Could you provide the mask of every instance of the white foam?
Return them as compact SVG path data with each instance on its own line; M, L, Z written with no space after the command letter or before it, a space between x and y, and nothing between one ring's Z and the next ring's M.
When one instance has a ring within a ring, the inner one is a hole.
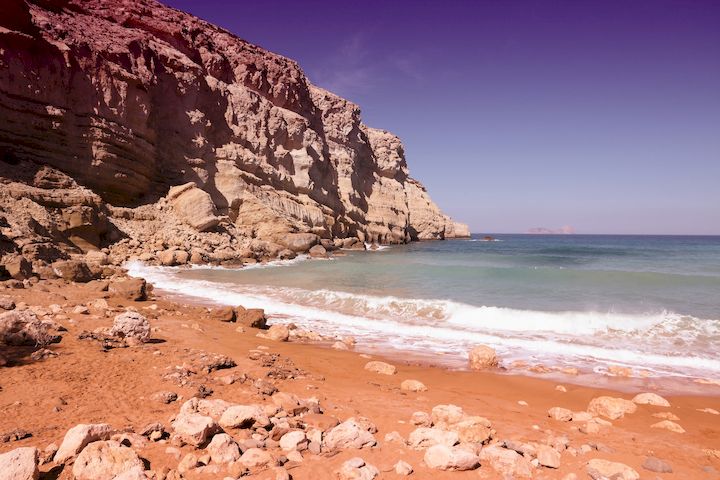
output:
M668 312L633 315L610 312L546 312L486 306L480 307L445 300L407 299L389 296L382 297L327 290L307 290L294 288L231 284L184 278L176 268L148 267L136 261L126 265L131 275L143 277L160 289L205 299L221 304L240 305L250 308L262 308L276 321L294 322L330 335L350 335L402 349L448 353L462 358L471 346L479 343L493 346L508 358L556 359L571 364L597 367L597 363L622 364L638 367L664 375L697 376L720 373L720 359L711 351L695 351L689 346L700 336L704 338L720 338L720 321L699 319ZM677 341L685 342L686 346L676 346Z

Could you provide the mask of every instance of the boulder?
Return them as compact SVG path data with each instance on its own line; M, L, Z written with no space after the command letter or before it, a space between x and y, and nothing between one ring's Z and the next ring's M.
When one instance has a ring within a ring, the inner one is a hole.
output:
M613 462L602 459L591 459L586 466L586 470L589 476L594 480L604 480L608 479L619 480L639 480L640 476L634 469L624 464L617 462Z
M296 431L291 431L285 434L280 438L279 443L280 447L285 451L290 451L294 450L301 451L307 449L308 441L306 435L303 431L295 430Z
M662 407L670 407L670 403L664 398L654 393L640 393L633 398L632 401L637 404L650 405Z
M643 463L642 468L646 470L658 473L672 473L673 471L672 467L666 462L662 460L655 457L647 457Z
M424 462L429 468L442 470L461 471L476 469L480 464L479 457L470 451L462 447L437 444L427 449L424 456Z
M223 322L234 322L236 317L235 316L235 310L231 307L227 306L225 307L218 307L212 309L209 315L212 320Z
M17 280L23 280L31 277L33 273L32 269L32 265L28 259L21 255L16 254L13 254L2 257L2 264L10 277Z
M147 342L150 338L150 325L146 317L135 311L127 311L116 316L112 327L109 332L110 335L143 343Z
M185 265L189 260L189 255L186 251L182 250L174 249L169 249L158 253L157 258L160 264L164 266L172 266Z
M10 451L0 455L0 480L38 480L39 476L38 461L39 453L36 447L22 447Z
M444 430L437 428L420 427L411 432L408 437L408 445L413 448L418 449L424 449L434 445L443 444L441 445L453 446L460 442L458 433Z
M390 364L380 361L370 361L364 366L365 370L371 371L377 373L387 375L394 375L396 372L396 367Z
M217 226L220 220L216 214L216 208L211 198L210 194L200 189L193 181L189 183L171 188L168 193L167 197L173 207L175 214L186 223L198 231L207 231Z
M93 280L93 274L84 261L76 260L64 260L60 261L57 261L52 264L53 271L58 277L68 281L80 283L86 283Z
M493 431L491 423L488 419L478 416L466 416L460 421L447 427L456 432L457 432L460 442L467 443L485 444L489 442L495 432Z
M631 401L620 398L606 396L602 396L591 399L587 411L592 414L596 415L600 415L613 420L621 418L627 413L633 414L637 409L637 405Z
M366 463L362 458L356 457L343 463L340 469L336 471L336 475L339 480L372 480L379 476L379 470L375 467Z
M97 441L87 445L80 453L74 463L72 470L74 480L113 480L119 475L132 470L144 470L144 464L133 449L126 447L115 441Z
M321 245L315 245L309 249L309 253L310 257L315 258L326 258L328 257L327 250Z
M270 422L265 412L264 408L260 405L235 405L225 410L220 419L219 424L224 428L250 428L267 426Z
M54 457L55 464L63 464L73 458L82 451L85 446L92 442L102 441L110 439L115 432L109 424L79 424L69 430L66 434Z
M554 407L548 410L548 416L553 419L558 421L567 422L573 420L573 413L571 410L560 407Z
M206 449L213 463L224 464L233 462L239 460L241 456L240 450L237 444L231 436L225 433L221 433L213 436L213 437Z
M538 445L537 450L537 458L539 465L547 467L556 469L560 467L560 463L561 457L559 452L553 448L547 445Z
M664 429L668 430L675 433L685 433L685 430L678 424L672 421L668 420L664 420L662 421L651 425L651 428Z
M403 460L399 460L393 467L396 474L402 476L407 476L413 473L413 469L411 465Z
M217 423L210 417L194 413L179 414L172 423L172 427L177 437L185 443L198 447L206 443L211 436L219 430Z
M277 243L296 253L300 253L307 252L312 247L318 243L319 239L318 235L310 233L290 233L278 239Z
M505 477L513 478L518 477L533 477L533 467L529 460L514 450L500 447L499 445L491 445L483 448L480 452L479 457L480 461L484 466L488 465L499 474Z
M266 328L266 319L263 309L246 309L242 307L235 307L236 322L251 328L264 329Z
M111 295L127 300L134 301L144 301L147 297L147 284L145 280L141 278L127 278L119 280L114 280L109 283L108 290Z
M326 449L331 451L350 448L360 449L373 446L377 443L374 437L370 432L362 428L355 420L350 419L336 426L327 432L323 439L323 444Z
M109 256L105 253L101 251L97 250L91 250L86 253L85 258L86 263L90 265L98 265L103 266L109 264Z
M239 460L240 463L249 468L267 468L275 464L275 458L268 452L259 448L250 448L245 450Z
M473 348L469 353L469 366L473 369L485 369L495 367L498 365L498 361L496 351L492 348L484 345L480 345Z
M405 380L401 383L400 387L402 391L418 392L427 391L427 387L421 382L416 380L412 380L408 379L410 380Z
M42 346L59 342L61 337L52 333L53 327L51 323L39 320L33 312L29 310L12 310L7 312L0 314L0 344L20 346Z
M288 341L290 332L287 326L282 324L273 324L267 331L265 335L269 340L279 341L283 342Z

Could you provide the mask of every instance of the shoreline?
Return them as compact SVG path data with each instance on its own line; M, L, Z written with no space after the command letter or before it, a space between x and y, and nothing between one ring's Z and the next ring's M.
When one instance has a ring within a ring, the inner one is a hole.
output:
M720 396L720 380L706 377L675 375L644 376L640 374L628 375L622 371L627 366L618 361L614 366L619 367L618 374L607 372L607 368L614 365L607 360L603 371L574 368L578 373L566 373L562 371L569 366L561 363L551 364L535 363L523 360L516 360L506 362L493 372L498 375L505 375L544 379L551 381L570 383L580 386L591 387L599 385L615 391L627 393L649 390L668 395L681 394ZM367 353L393 360L409 359L413 362L450 371L470 371L466 359L444 359L444 353L440 352L422 353L415 349L394 348L388 345L376 345L366 342L359 342L354 349L359 353ZM231 303L221 303L209 298L166 290L158 287L157 291L170 299L210 308L221 305L234 307ZM301 261L315 261L310 257L300 259L272 261L270 265L260 264L243 267L239 269L235 267L216 267L228 271L237 270L291 266ZM304 342L327 348L342 337L330 336L322 342ZM173 270L202 269L208 266L195 266L193 267L169 267ZM301 308L310 306L297 303L293 303ZM268 320L272 323L273 315L267 315ZM147 265L142 267L165 268ZM369 252L353 252L361 255ZM628 368L641 368L635 365ZM637 370L641 373L645 370Z

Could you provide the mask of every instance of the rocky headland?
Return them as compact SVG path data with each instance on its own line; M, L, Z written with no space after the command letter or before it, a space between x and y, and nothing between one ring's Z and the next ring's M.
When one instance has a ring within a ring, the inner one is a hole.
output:
M388 132L363 125L357 105L310 83L296 62L265 50L204 21L151 0L7 0L0 22L0 216L2 254L19 254L36 267L88 252L103 251L115 265L131 257L164 264L205 263L240 263L290 257L319 245L314 254L322 256L337 248L365 248L365 244L384 244L468 236L467 226L454 222L439 210L420 183L409 176L401 139ZM22 261L12 256L4 264Z

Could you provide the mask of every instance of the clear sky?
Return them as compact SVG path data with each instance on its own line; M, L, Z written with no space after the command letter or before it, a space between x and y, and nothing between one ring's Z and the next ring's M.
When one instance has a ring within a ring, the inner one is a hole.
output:
M394 132L404 140L411 174L426 184L432 197L448 214L469 224L473 232L523 232L532 227L558 228L569 224L579 233L637 233L720 234L720 0L610 0L588 1L485 0L391 1L166 0L168 4L226 28L246 40L297 60L312 82L359 103L366 124Z

